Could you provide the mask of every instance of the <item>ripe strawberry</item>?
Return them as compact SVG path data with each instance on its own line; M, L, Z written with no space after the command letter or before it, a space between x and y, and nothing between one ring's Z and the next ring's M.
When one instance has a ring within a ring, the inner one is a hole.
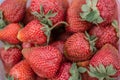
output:
M30 8L32 12L36 12L40 13L41 17L41 19L39 15L39 17L41 21L49 24L50 21L50 26L52 21L53 25L59 22L64 20L65 15L63 14L65 13L63 7L62 3L59 2L59 0L48 0L50 1L46 0L32 0L31 3ZM42 6L41 8L39 7Z
M50 79L47 80L69 80L70 76L69 69L70 71L71 65L70 63L63 63L61 66L61 67L57 75L54 77Z
M95 45L94 41L95 43L96 39L94 36L89 36L86 31L84 35L84 33L82 33L79 32L74 34L70 37L69 37L65 43L64 50L65 50L65 54L66 58L70 60L71 61L84 61L90 59L90 58L93 54L96 49L94 46Z
M80 15L81 11L82 13L81 8L84 3L85 5L85 0L73 0L69 8L68 7L67 16L67 22L69 23L69 27L65 27L67 28L67 31L73 32L77 32L82 31L83 32L87 30L91 27L92 24L82 20L82 17Z
M0 54L1 58L2 61L6 70L6 72L10 72L8 71L16 64L21 61L22 57L22 54L20 49L16 47L10 47L9 49L5 50L5 48L1 48L0 50Z
M27 0L5 0L0 6L0 10L3 11L4 17L5 20L9 22L19 22L23 19L25 11L26 4Z
M18 31L20 30L20 25L17 23L12 23L8 25L7 26L0 30L0 40L5 41L12 44L18 44L19 42L19 40L17 38Z
M38 20L34 20L32 21L25 26L24 28L19 31L17 37L20 41L24 42L28 42L34 44L42 44L46 43L47 39L47 38L43 31L42 30L43 26Z
M84 4L81 6L82 12L80 14L83 20L93 23L97 24L108 25L106 24L111 23L115 18L116 20L117 14L118 16L117 11L118 13L117 8L117 4L115 0L85 0L86 2L86 4ZM110 5L105 5L108 4Z
M35 80L35 74L32 70L30 66L26 60L23 60L17 64L11 69L9 75L10 73L10 77L11 76L16 80Z
M28 48L36 46L35 45L27 42L23 42L22 44L22 48Z
M59 50L58 49L51 46L43 46L39 47L36 47L24 49L23 48L22 53L23 55L27 55L28 57L25 58L29 61L29 63L30 65L34 71L37 75L43 78L53 78L51 77L55 76L56 73L59 68L60 64L62 60L62 56Z
M110 79L112 75L113 76L116 77L120 75L120 56L117 49L110 44L107 44L105 45L94 55L90 61L90 69L89 67L90 71L88 71L88 72L91 77L95 77L99 79L102 78L102 80L106 79L107 80L112 80Z
M96 47L99 48L100 48L107 43L109 43L115 46L117 46L117 43L119 39L117 35L118 31L117 33L116 30L113 25L108 25L104 27L102 26L96 26L92 28L91 29L89 33L92 35L96 36L98 39L96 42Z

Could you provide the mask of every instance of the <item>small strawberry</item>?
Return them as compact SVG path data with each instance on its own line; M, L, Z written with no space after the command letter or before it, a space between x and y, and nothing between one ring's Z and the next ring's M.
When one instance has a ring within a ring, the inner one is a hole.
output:
M117 13L117 4L115 0L83 0L86 1L86 5L85 3L81 6L82 12L80 14L83 20L93 23L97 24L108 25L106 24L111 23L115 18L116 20L116 18L118 14ZM107 5L108 4L110 5Z
M18 44L19 42L19 40L17 38L18 31L22 28L21 27L18 23L13 23L9 24L5 27L2 29L0 29L0 40L5 41L12 44Z
M69 23L69 27L66 27L67 31L72 32L77 32L82 31L83 32L87 30L91 27L92 24L82 20L82 16L81 18L80 13L83 11L81 9L82 5L86 3L86 1L84 0L72 0L72 2L70 6L67 11L67 22Z
M102 26L95 26L92 28L91 29L89 33L92 35L96 36L98 39L96 42L96 47L99 48L100 48L107 43L109 43L115 46L117 46L117 43L119 39L118 36L119 38L118 32L119 34L118 28L118 26L115 20L112 24L111 26L111 24L104 27Z
M30 66L26 60L23 60L17 64L11 69L9 75L10 73L10 76L14 78L16 80L35 80L35 74L32 70Z
M27 0L5 0L0 6L0 10L3 11L4 17L5 20L9 22L19 22L23 19L25 11L26 4Z
M114 80L112 79L120 75L120 56L117 49L110 44L107 44L105 45L94 55L90 61L90 66L88 72L91 77L94 77L100 80L100 79L103 80Z
M76 62L80 61L84 61L90 59L91 55L92 56L96 49L94 46L95 46L95 41L98 39L93 36L89 36L87 32L84 33L86 34L79 32L74 34L70 37L69 37L65 43L64 49L66 58L70 60L71 61L78 61Z
M37 75L43 78L51 78L56 75L56 73L59 68L60 64L62 60L62 56L59 50L58 49L51 46L43 46L39 47L27 48L22 50L22 54L25 56L29 63L32 68ZM27 58L26 56L27 54Z
M61 66L61 67L57 75L54 77L50 79L47 80L69 80L70 76L70 75L69 71L71 67L71 63L63 63Z

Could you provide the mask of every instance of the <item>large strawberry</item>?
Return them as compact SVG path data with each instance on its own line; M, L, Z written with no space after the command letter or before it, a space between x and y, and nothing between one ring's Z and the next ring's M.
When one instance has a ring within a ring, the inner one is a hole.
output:
M88 72L91 77L95 77L100 80L101 79L102 80L106 79L107 80L111 80L111 79L116 77L119 76L120 76L120 56L117 49L110 44L107 44L105 45L94 55L90 61L90 69L89 67L90 71L88 71Z
M6 70L6 72L9 72L10 69L22 59L22 54L20 49L16 47L11 47L6 50L5 48L2 48L0 51L1 60L3 61L4 66Z
M9 74L11 74L9 75L15 79L13 80L35 80L35 74L32 70L30 66L26 60L23 60L17 64L11 69Z
M89 36L87 32L84 33L86 34L79 32L74 34L70 37L69 37L65 43L64 49L66 58L67 58L72 61L84 61L90 59L90 58L93 54L96 49L94 46L95 46L95 42L97 38L96 38L93 36Z
M31 3L30 8L32 12L32 14L33 14L38 17L40 18L38 19L42 20L40 21L46 23L50 25L53 23L53 25L61 21L63 21L65 16L63 15L65 15L64 12L65 14L62 3L58 0L48 0L50 1L46 0L32 0Z
M105 25L112 22L114 19L117 19L117 5L115 0L85 0L86 2L86 4L84 4L81 6L82 12L80 14L83 20L87 21L92 23ZM110 5L107 5L108 4Z
M32 68L37 75L43 78L51 78L56 75L56 73L58 70L60 66L61 60L62 62L62 56L59 50L58 49L51 46L43 46L39 47L27 48L22 50L22 54L25 56L29 63ZM26 56L27 54L27 58Z
M92 35L96 36L98 39L96 42L96 47L99 48L100 48L107 43L109 43L115 46L117 46L117 43L119 39L118 36L119 38L119 33L118 35L119 31L118 26L116 21L113 21L112 25L110 24L104 27L105 26L95 26L92 28L91 29L89 33Z
M84 0L73 0L70 6L67 11L67 22L69 23L69 27L66 27L68 31L73 32L77 32L82 31L83 32L90 28L91 26L91 24L85 21L83 21L81 15L80 17L80 13L83 11L81 9L82 5L86 3L86 1Z
M4 19L9 22L19 22L23 19L25 11L26 4L27 0L5 0L0 6L0 10L2 11L4 15Z
M69 71L71 67L71 63L63 63L61 66L61 67L57 75L54 77L50 79L47 80L69 80L70 76L70 75Z
M12 44L18 44L19 42L19 40L17 38L18 31L20 30L21 26L17 23L12 23L10 24L9 24L2 29L0 29L0 40L5 41Z

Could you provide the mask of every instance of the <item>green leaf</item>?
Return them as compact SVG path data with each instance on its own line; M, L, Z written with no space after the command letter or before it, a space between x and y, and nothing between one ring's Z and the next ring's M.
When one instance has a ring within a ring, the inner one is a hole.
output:
M86 0L87 5L90 6L92 5L91 0Z
M81 18L84 20L86 19L86 16L90 13L85 12L84 13L80 13Z
M14 80L14 77L12 77L8 76L7 80Z
M40 20L41 20L43 16L36 11L35 12L31 12L31 14L38 18Z
M54 17L57 15L57 12L53 13L51 9L50 11L47 11L49 12L45 15L47 18Z
M120 26L118 24L118 21L117 20L113 20L112 25L112 26L116 27Z
M96 20L96 23L101 23L105 20L101 19L103 18L99 16Z
M106 71L106 70L103 64L101 64L99 65L100 73L104 73L105 75Z
M80 73L84 73L88 70L87 69L83 67L79 67L78 70Z
M90 72L96 72L97 71L96 68L94 68L91 64L90 67Z
M3 13L0 9L0 29L3 29L6 25L5 21L3 19Z
M96 7L96 6L98 2L98 0L91 0L92 2L92 6Z
M44 10L43 5L40 5L40 13L43 17L44 15Z
M85 4L85 6L84 4L81 8L83 12L90 12L90 10L91 10L89 6Z
M51 26L53 26L53 24L51 20L49 18L48 20L48 24Z
M113 68L113 65L110 65L106 67L107 74L111 76L115 75L117 71L117 70Z

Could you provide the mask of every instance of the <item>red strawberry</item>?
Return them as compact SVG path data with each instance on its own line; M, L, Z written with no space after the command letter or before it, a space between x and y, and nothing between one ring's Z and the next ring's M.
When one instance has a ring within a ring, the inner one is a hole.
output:
M23 55L27 55L28 57L25 58L29 61L29 63L30 65L34 71L37 75L43 78L53 78L51 77L55 76L56 73L59 68L60 64L62 60L62 56L59 50L58 49L51 46L40 46L42 47L38 47L23 49L22 53Z
M19 22L23 19L25 11L26 4L27 0L5 0L0 6L0 10L3 11L4 17L4 19L8 21L9 22Z
M82 13L81 8L84 3L85 5L85 0L73 0L72 3L68 9L67 14L67 22L69 23L69 27L65 27L67 28L67 31L73 32L77 32L82 31L83 32L87 30L91 27L91 24L85 21L83 21L80 15L81 11Z
M92 35L96 36L98 39L96 42L96 47L99 48L100 48L107 43L109 43L115 46L117 46L117 43L119 39L117 35L117 34L116 30L113 25L108 25L104 27L102 26L95 26L92 28L91 29L89 33Z
M64 20L64 11L62 3L59 2L59 0L48 0L50 1L46 0L32 0L31 3L30 8L32 12L38 12L39 13L40 11L40 14L42 17L40 18L44 19L41 21L44 22L46 20L48 24L50 22L47 20L51 20L53 24L55 24L59 22ZM46 14L50 11L52 12L48 13L51 15L46 16ZM40 6L41 6L45 9L43 10L44 9L40 10ZM42 13L44 13L44 15L41 14ZM49 18L46 18L47 17Z
M19 42L19 40L17 38L18 31L20 30L20 25L17 23L12 23L8 25L7 26L0 30L0 40L5 41L12 44L18 44Z
M70 76L69 69L70 71L71 65L70 63L63 63L57 75L54 77L50 79L47 80L69 80Z
M15 65L10 71L10 76L14 78L16 80L35 80L35 74L32 70L30 66L27 62L26 60L22 60L22 61Z
M42 44L46 43L47 39L47 38L43 31L42 30L43 26L38 20L34 20L32 21L25 26L24 28L19 31L17 37L20 41L25 42L27 42L35 44Z
M64 50L65 50L65 54L66 58L67 58L72 61L84 61L90 59L91 55L94 53L95 49L95 46L94 48L95 43L94 43L96 40L97 39L93 36L89 36L86 31L84 35L84 33L82 33L79 32L74 34L70 37L69 37L65 43Z
M120 56L117 49L110 44L107 44L105 45L94 55L90 61L90 71L88 71L88 72L91 77L95 77L100 79L101 78L103 79L101 80L107 79L105 80L110 80L111 76L114 76L115 77L120 75ZM104 75L105 74L107 75Z
M83 20L85 20L89 22L93 22L92 23L105 25L112 22L115 18L116 20L118 10L117 12L117 4L115 0L85 0L86 2L86 4L83 4L81 8L82 9L82 13L80 14ZM110 5L107 5L108 4Z
M23 42L22 44L22 48L27 48L34 47L34 44L29 43L27 42Z
M37 76L36 80L48 80L46 78L42 78L38 76Z

